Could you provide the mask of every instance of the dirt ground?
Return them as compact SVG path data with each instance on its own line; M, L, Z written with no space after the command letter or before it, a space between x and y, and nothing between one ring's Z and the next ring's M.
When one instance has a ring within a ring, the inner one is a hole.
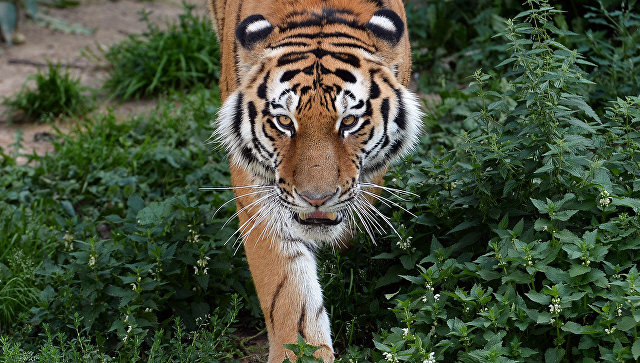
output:
M0 43L1 50L0 59L0 99L11 95L20 90L29 75L36 73L39 67L46 67L48 61L68 66L68 71L89 87L99 88L108 75L98 62L83 56L82 52L100 54L99 49L107 49L111 44L126 39L128 34L139 33L147 29L140 20L139 13L143 9L151 11L151 19L160 24L177 17L183 10L181 0L156 0L152 1L126 0L81 0L80 5L63 9L45 8L41 7L40 11L71 24L79 24L95 31L90 35L71 34L46 28L24 18L20 19L17 30L26 37L25 43L9 47L4 43ZM9 123L4 111L0 105L0 147L9 152L8 146L15 142L15 133L21 131L23 135L23 152L30 154L34 151L40 155L53 150L47 136L51 129L50 125L35 123ZM121 115L143 112L153 108L156 104L152 101L137 101L114 105L117 113ZM189 0L202 14L206 14L206 0ZM75 120L69 120L55 124L63 132L73 128ZM23 162L27 159L21 158L17 162Z

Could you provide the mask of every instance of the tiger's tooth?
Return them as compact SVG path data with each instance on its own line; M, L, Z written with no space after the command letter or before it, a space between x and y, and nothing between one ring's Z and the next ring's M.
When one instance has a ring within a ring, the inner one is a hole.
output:
M337 218L337 212L328 212L330 213L326 213L329 219L332 220L336 220Z
M308 218L308 214L306 213L299 213L299 215L300 219L305 220Z

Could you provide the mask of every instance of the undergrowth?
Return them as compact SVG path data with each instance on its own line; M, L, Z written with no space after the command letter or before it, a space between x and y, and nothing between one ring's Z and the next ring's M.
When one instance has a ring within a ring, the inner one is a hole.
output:
M377 244L359 234L348 251L321 250L318 256L321 280L339 361L583 362L637 360L640 356L640 288L637 262L640 248L640 88L636 71L640 48L636 2L594 4L578 19L543 1L530 0L522 5L506 1L472 14L465 20L484 27L471 35L456 27L447 38L436 39L447 18L423 35L415 36L420 12L408 14L414 42L459 50L453 59L468 56L464 67L437 70L457 80L467 67L482 65L466 87L428 77L419 78L420 91L439 89L442 100L425 119L427 129L416 152L390 170L386 184L418 195L405 201L386 194L413 214L378 204L398 232L376 237ZM199 187L229 185L224 152L206 143L219 101L216 88L163 98L157 112L118 123L112 114L94 117L70 135L58 135L54 154L43 157L28 155L30 165L16 165L15 156L0 150L0 339L3 360L96 361L240 360L251 354L246 341L264 326L244 257L233 249L234 223L225 224L235 209L228 203L214 216L212 212L232 197L230 192L207 192ZM179 67L162 87L157 67L139 78L131 68L123 67L119 97L144 96L187 85ZM302 341L289 347L307 361L312 361L313 348ZM142 38L133 37L121 53L131 59ZM437 14L462 4L457 1L434 5ZM162 30L156 29L143 36L151 46ZM422 53L416 69L438 59ZM572 1L561 2L565 11ZM148 54L163 54L154 48Z

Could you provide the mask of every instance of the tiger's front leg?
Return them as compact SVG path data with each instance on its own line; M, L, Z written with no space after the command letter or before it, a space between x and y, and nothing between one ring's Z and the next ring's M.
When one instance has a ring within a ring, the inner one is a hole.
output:
M269 363L280 362L287 358L295 362L295 355L283 347L284 344L296 344L298 333L310 344L322 347L314 354L326 362L334 362L334 357L328 315L323 304L322 290L318 280L314 246L307 241L290 239L284 239L280 236L274 236L270 232L262 233L268 227L259 223L248 232L250 228L241 228L241 232L248 231L243 237L245 251L260 303L265 319L269 341ZM240 226L249 226L252 221L247 222L254 214L258 208L248 208L239 215ZM238 199L237 208L241 209L253 202L257 198L245 197ZM234 185L247 185L243 179ZM231 175L243 174L237 171ZM236 194L244 194L241 190Z

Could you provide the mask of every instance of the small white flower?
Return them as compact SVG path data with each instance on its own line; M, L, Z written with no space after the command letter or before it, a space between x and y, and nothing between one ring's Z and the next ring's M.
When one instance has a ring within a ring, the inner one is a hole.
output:
M197 266L193 266L194 268L194 273L197 274L198 274L198 267Z
M435 294L434 296L434 300L437 301L440 299L440 294Z
M617 314L620 318L622 315L622 310L620 307L617 311Z
M96 257L92 255L89 260L88 262L88 266L91 267L95 266L96 262Z
M428 358L424 360L423 359L423 363L434 363L436 362L435 358L435 354L434 352L430 352Z
M421 299L423 303L426 303L427 301L427 297L425 294Z
M398 362L398 359L393 354L388 352L384 352L383 355L387 361L392 362Z
M132 327L133 326L129 325L127 331L127 333L130 333L132 329Z
M204 256L197 261L197 265L202 268L203 268L209 263L207 262L211 259L208 256Z
M138 288L138 286L134 283L129 284L131 285L133 291L136 291Z
M407 328L402 328L403 333L403 337L406 337L409 333L409 329Z
M609 197L609 192L605 190L604 190L599 194L600 198L598 201L599 204L601 208L605 208L612 202L612 198Z

